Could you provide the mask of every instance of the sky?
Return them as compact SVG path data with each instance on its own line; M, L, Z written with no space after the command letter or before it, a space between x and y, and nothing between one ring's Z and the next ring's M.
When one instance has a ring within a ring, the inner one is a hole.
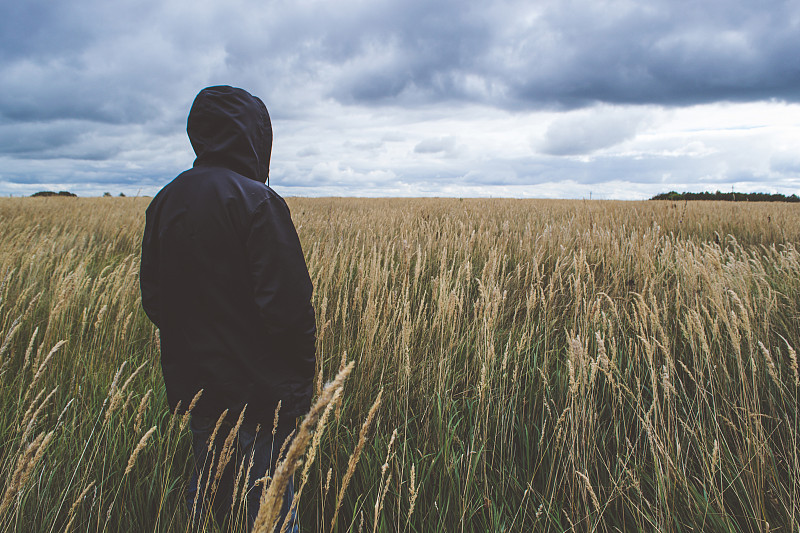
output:
M283 196L416 196L644 199L668 190L800 193L800 2L768 0L335 0L135 0L27 0L0 4L0 195L25 196L41 190L68 190L80 195L152 195L195 160L184 128L191 102L202 87L225 84L244 88L266 102L274 124L270 185Z

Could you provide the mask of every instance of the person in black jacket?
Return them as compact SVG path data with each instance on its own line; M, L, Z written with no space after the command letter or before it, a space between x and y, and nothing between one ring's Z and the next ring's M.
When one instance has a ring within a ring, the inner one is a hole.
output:
M160 331L162 370L170 409L181 413L202 390L190 414L196 464L186 499L195 523L206 518L206 492L216 475L209 459L220 454L221 444L244 411L237 441L239 461L254 462L247 494L247 512L251 526L257 514L262 484L253 484L273 467L283 441L295 427L297 417L307 411L310 404L315 363L315 316L311 301L312 287L301 246L286 203L267 184L272 142L272 125L263 101L238 87L218 86L205 88L196 96L188 117L187 132L197 157L192 168L179 175L154 197L147 210L141 257L140 281L143 309ZM232 475L236 462L232 461L223 476L214 500L214 515L218 518L231 509ZM206 443L220 415L228 410L216 442ZM273 443L272 426L279 401L279 425ZM291 483L285 496L284 515L292 498ZM298 531L293 512L288 531Z

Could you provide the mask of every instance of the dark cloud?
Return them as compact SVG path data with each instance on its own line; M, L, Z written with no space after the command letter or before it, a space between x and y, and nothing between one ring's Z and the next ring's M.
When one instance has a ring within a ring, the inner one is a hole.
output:
M582 107L596 103L684 105L722 100L741 101L775 98L796 102L800 96L800 32L796 31L800 8L795 2L773 0L760 5L741 0L734 2L696 2L664 0L649 3L574 1L484 3L475 1L412 2L373 2L351 9L295 14L296 30L288 60L294 71L310 75L300 65L325 73L330 85L324 92L344 103L420 105L434 102L468 100L505 108ZM329 24L321 26L318 17L325 17Z
M363 3L273 3L241 0L218 6L200 4L184 11L174 2L104 2L89 0L56 3L35 0L5 4L0 13L0 75L0 115L20 121L76 118L115 123L145 123L207 84L233 80L279 104L277 114L327 95L345 103L420 105L446 101L473 101L504 108L581 107L596 103L683 105L721 100L800 99L800 33L797 29L800 3L774 0L754 4L745 0L700 2L665 0L642 2L595 2L591 0L513 1L489 4L475 0L387 0Z
M17 157L34 156L52 150L61 148L71 143L79 129L71 124L51 124L43 125L35 124L0 124L0 154L19 156Z
M91 29L89 20L79 16L81 9L77 3L53 2L46 0L31 0L23 2L8 2L3 4L0 20L0 58L4 61L20 58L43 57L55 57L71 51L78 51L92 42L94 33Z
M531 68L531 74L520 76L512 86L512 94L522 102L550 102L567 107L580 106L593 102L682 105L722 100L743 101L773 98L797 101L800 96L800 55L794 53L800 43L800 34L795 30L800 7L794 2L771 1L763 3L671 2L641 2L615 12L605 3L584 3L566 2L554 4L531 30L550 37L551 47L542 47L542 37L523 42L521 54L529 59L522 63ZM538 63L545 67L532 70Z

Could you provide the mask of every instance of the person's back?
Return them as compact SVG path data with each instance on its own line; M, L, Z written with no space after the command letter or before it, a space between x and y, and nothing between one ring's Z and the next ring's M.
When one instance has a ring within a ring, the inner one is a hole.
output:
M267 179L272 136L268 113L261 101L242 90L224 86L203 89L192 106L187 129L197 156L194 167L178 176L158 193L148 208L142 248L141 281L143 308L160 330L163 371L170 409L185 410L199 391L203 390L192 410L193 429L197 434L198 421L216 420L224 410L231 425L245 409L245 427L254 428L257 423L271 427L277 403L281 401L280 419L292 421L309 407L315 363L315 321L311 298L312 288L302 251L285 201L263 182Z

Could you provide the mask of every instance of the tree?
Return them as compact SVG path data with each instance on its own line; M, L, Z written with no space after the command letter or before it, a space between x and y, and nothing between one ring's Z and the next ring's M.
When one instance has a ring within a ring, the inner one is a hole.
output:
M57 193L52 191L39 191L30 196L35 197L51 197L55 196L68 197L77 197L77 195L68 191L61 191Z

